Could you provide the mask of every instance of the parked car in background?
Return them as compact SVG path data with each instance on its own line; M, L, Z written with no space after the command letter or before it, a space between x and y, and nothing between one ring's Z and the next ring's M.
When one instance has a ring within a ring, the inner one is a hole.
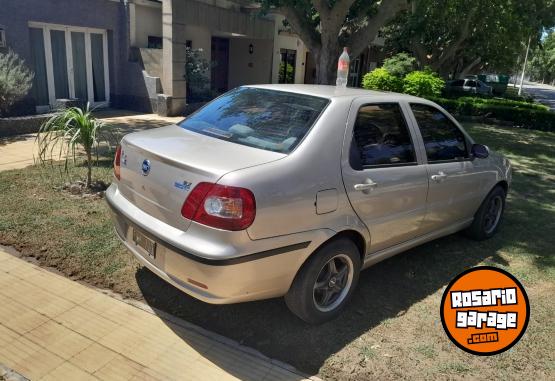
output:
M492 237L499 227L511 178L511 168L507 159L474 142L452 116L433 102L408 95L315 85L261 85L240 87L216 99L177 125L129 134L123 138L114 162L115 180L105 194L112 211L118 236L139 261L160 277L186 293L206 302L217 304L242 302L284 296L290 310L309 323L321 323L337 316L351 297L362 269L415 246L461 230L478 240Z
M446 91L449 93L469 93L487 95L493 95L493 88L478 79L467 78L463 79L454 80L447 82L446 87Z

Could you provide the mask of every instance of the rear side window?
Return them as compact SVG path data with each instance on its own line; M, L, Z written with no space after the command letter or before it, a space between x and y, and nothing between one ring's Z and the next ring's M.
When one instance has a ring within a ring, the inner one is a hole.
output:
M366 167L403 165L416 163L414 150L409 131L401 110L399 104L371 104L362 106L359 110L354 128L350 157L351 166L355 169L361 169Z
M464 80L456 80L451 83L451 86L456 87L463 87L465 82Z
M447 116L437 109L431 106L420 104L410 104L421 132L425 147L427 156L429 162L446 161L461 160L469 157L465 137L462 132Z
M299 143L308 132L318 117L329 103L328 99L305 95L272 90L245 87L228 92L207 105L179 124L182 128L223 140L271 151L283 153L290 153Z

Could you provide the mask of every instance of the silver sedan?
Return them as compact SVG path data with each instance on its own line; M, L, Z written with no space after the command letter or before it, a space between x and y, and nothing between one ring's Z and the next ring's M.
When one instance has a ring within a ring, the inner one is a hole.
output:
M500 224L511 179L511 169L507 159L474 142L452 116L432 102L407 95L313 85L261 85L241 87L224 94L178 124L126 135L117 151L114 166L115 180L107 192L107 200L112 209L117 234L139 261L163 279L190 295L209 303L224 304L284 296L291 311L308 323L321 323L337 316L346 305L354 290L361 270L405 250L463 229L474 239L487 239L495 234Z

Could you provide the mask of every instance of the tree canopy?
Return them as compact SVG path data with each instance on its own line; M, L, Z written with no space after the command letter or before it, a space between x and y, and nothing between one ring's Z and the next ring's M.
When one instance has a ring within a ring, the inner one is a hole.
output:
M530 36L534 44L538 41L543 28L555 25L555 0L412 0L410 11L399 16L387 29L391 49L410 51L417 59L422 68L428 66L443 76L463 76L474 70L481 69L489 71L512 72Z
M343 46L347 46L351 57L356 57L374 40L380 30L384 31L388 41L388 52L410 52L416 59L421 68L428 67L446 77L464 75L477 70L496 72L513 72L531 36L533 47L539 43L542 29L555 26L555 0L256 0L261 3L263 11L280 13L284 16L294 32L298 34L313 55L316 65L317 83L332 83L335 77L336 62Z
M535 80L552 83L555 79L555 32L553 29L536 49L532 52L532 57L530 61L530 69L531 75Z
M298 34L313 55L316 63L317 82L323 84L332 83L335 77L335 72L337 61L343 46L349 47L351 57L356 57L373 41L382 27L408 6L407 0L261 0L257 0L262 4L263 10L279 13L285 16L293 31Z

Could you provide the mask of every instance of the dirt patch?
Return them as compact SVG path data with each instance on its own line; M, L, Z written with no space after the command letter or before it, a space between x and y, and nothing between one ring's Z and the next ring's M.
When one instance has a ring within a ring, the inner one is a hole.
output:
M97 180L92 182L88 188L85 180L79 180L74 182L67 182L62 185L59 189L72 196L83 198L92 198L99 199L103 197L105 192L109 185L105 182L101 180Z

